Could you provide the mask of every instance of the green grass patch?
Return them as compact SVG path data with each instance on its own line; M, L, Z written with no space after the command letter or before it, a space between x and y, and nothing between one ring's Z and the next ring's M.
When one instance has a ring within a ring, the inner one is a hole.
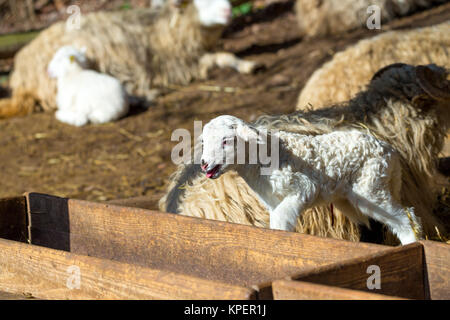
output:
M5 86L7 86L9 78L8 75L3 75L1 76L0 77L0 85Z
M19 33L13 34L9 34L0 36L0 48L2 48L9 47L14 45L27 43L36 37L39 33L40 32L36 31L34 32Z
M232 12L233 18L240 16L245 15L251 12L253 8L253 4L250 2L246 2L238 6L234 6L232 9Z
M119 6L119 10L128 10L132 9L132 5L127 1L125 2Z

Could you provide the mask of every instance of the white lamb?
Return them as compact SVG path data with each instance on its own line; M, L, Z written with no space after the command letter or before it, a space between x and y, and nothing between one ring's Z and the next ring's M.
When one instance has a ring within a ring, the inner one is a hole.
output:
M86 70L88 63L83 51L78 50L71 46L63 46L56 52L48 66L48 73L50 77L57 79L57 104L58 110L55 115L58 120L76 126L83 126L89 122L98 124L116 120L128 113L129 107L126 92L118 79L92 70Z
M419 219L415 216L413 208L404 208L400 203L401 175L400 156L391 146L359 131L337 131L327 134L312 136L281 131L268 133L237 118L230 116L221 116L212 120L205 126L202 134L203 150L201 158L203 170L209 178L215 179L228 170L236 170L259 197L260 201L266 206L270 214L270 228L290 231L294 230L299 215L306 209L325 203L331 202L355 222L368 224L368 216L387 225L403 244L414 242L420 237L421 227ZM267 153L271 154L272 139L279 139L279 166L266 175L262 175L260 171L264 165L259 159L251 164L249 150L252 141L258 144L258 148L267 148ZM245 150L245 161L239 160L236 150ZM245 149L239 149L239 143L244 143Z

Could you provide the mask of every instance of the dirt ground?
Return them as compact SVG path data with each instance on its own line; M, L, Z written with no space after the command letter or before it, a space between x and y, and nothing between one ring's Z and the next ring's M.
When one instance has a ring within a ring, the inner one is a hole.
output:
M170 158L171 150L177 143L170 140L173 129L185 128L193 132L193 120L208 120L218 115L229 114L251 120L262 114L285 113L293 111L300 91L311 74L336 52L359 39L376 35L381 31L361 30L333 38L319 39L303 39L299 37L291 2L269 6L264 12L236 19L225 33L220 47L236 53L242 57L263 63L266 69L254 75L241 75L231 70L213 70L208 81L195 82L188 86L176 88L165 88L166 93L147 109L137 110L122 120L104 125L89 125L80 129L59 122L49 113L34 114L26 117L0 121L0 198L19 195L27 191L41 192L59 196L98 201L139 196L149 196L155 199L154 207L164 190L168 177L176 169ZM383 26L383 31L393 28L402 28L426 26L450 19L450 6L446 5Z
M11 8L11 2L0 1L0 34L8 34L12 32L16 33L42 29L59 20L66 19L72 13L67 13L67 8L71 5L77 5L82 13L103 10L115 10L147 7L151 4L151 0L55 0L31 0L31 5L22 0L15 3Z

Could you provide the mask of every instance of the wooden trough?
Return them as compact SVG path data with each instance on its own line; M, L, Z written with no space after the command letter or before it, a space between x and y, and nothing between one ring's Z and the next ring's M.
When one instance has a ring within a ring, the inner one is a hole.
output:
M446 244L424 241L405 246L393 247L337 240L163 213L137 208L75 200L34 193L29 193L21 197L0 200L0 298L33 297L43 299L398 299L450 299L450 247ZM369 290L367 284L369 276L368 269L373 264L380 268L381 289Z

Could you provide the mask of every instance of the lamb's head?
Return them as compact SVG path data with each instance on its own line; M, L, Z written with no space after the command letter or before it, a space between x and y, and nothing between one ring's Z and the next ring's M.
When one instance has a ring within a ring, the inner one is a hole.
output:
M215 118L205 125L201 137L203 146L203 150L201 158L201 169L205 172L207 177L213 179L217 178L223 173L248 160L246 153L246 143L253 140L260 144L266 142L262 137L261 133L254 127L248 124L242 120L232 116L225 115ZM243 152L242 156L237 152ZM241 149L237 146L244 146Z
M229 0L193 0L194 6L196 7L201 25L206 27L210 27L223 26L229 23L231 19L232 14L231 7Z
M88 61L85 54L85 49L79 50L72 46L64 46L57 50L49 64L47 69L48 75L52 78L58 78L64 75L75 67L80 67L84 69L88 68Z

